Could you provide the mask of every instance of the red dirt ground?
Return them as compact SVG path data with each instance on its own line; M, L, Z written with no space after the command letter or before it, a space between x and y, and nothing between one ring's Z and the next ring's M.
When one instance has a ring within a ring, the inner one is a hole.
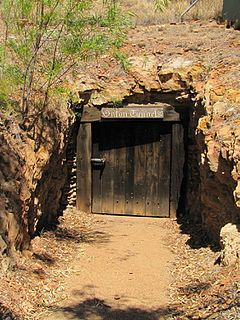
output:
M74 274L70 276L66 284L68 299L62 303L58 308L48 315L47 319L51 320L78 319L157 319L169 302L167 290L171 282L171 276L170 271L173 255L166 245L166 240L169 235L169 222L165 219L140 218L136 217L99 216L93 217L93 232L100 237L99 241L89 244L86 249L85 255L74 261Z

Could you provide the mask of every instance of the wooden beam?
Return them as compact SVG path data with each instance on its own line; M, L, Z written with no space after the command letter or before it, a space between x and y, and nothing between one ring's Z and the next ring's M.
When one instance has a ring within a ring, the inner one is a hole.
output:
M183 169L185 160L184 137L184 129L182 125L183 124L173 124L172 127L172 155L171 164L172 162L171 169L171 183L170 206L170 217L175 219L176 215L179 201L180 198L181 186L183 178Z
M102 108L101 111L101 118L105 120L112 119L159 119L163 119L164 117L164 112L163 108Z
M84 212L91 213L91 179L91 162L92 144L91 123L81 123L80 126L77 139L77 209Z
M85 123L90 122L115 120L122 119L122 120L127 119L125 120L138 119L148 119L164 121L171 121L173 122L180 121L179 113L177 113L171 105L166 104L162 103L163 104L156 104L138 105L134 104L128 105L124 107L118 108L103 108L100 110L95 107L84 106L81 119L81 123Z
M179 122L180 121L180 117L179 113L175 112L177 111L171 110L164 110L164 116L163 121L175 122Z
M91 107L85 106L84 105L81 119L81 123L87 122L91 122L100 121L101 117L101 113L100 110L95 107Z

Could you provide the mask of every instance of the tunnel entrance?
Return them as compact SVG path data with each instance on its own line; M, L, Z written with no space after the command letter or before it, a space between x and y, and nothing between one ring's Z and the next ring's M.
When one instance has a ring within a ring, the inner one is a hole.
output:
M164 103L141 105L129 105L123 108L110 108L106 107L101 109L84 107L78 135L77 148L77 208L82 211L96 213L165 217L176 217L181 191L185 159L184 136L184 127L180 116L171 105Z

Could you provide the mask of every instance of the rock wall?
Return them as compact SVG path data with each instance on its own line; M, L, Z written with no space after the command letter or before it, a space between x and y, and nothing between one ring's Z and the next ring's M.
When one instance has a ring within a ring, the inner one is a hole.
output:
M103 57L100 63L88 63L79 70L78 76L69 77L69 82L75 92L79 92L79 101L90 106L99 107L107 105L122 106L128 103L143 103L166 102L172 104L178 112L187 114L189 118L189 128L186 135L187 149L187 160L185 176L185 204L184 208L193 221L201 222L212 240L219 243L220 231L223 226L228 223L237 223L240 219L240 93L239 78L240 63L239 56L240 34L235 31L225 30L223 26L219 26L214 23L208 24L204 22L185 25L177 25L155 26L133 29L129 34L128 38L122 50L128 57L123 66L122 61L117 61L107 56Z
M30 240L34 235L37 229L46 228L47 225L55 222L57 217L62 190L66 176L64 173L66 170L64 163L66 147L73 120L73 117L65 104L61 109L53 110L46 110L45 114L28 116L28 123L24 125L24 130L20 128L19 122L11 117L7 118L1 115L1 121L0 146L1 150L0 157L0 250L2 255L15 257L16 250L28 250L30 245Z
M73 126L69 139L66 151L66 158L65 158L67 170L66 178L64 186L62 191L62 195L60 203L62 211L63 211L67 208L71 208L76 207L76 200L77 178L77 161L76 157L77 147L77 136L79 127L79 123L80 122L76 121Z
M239 105L234 101L223 101L226 99L221 99L218 101L210 100L211 104L206 105L207 115L200 119L197 127L196 136L199 152L201 156L200 165L200 177L201 185L200 189L202 208L201 216L203 224L208 233L213 236L214 240L219 241L220 233L221 228L230 222L235 224L239 223L240 219L239 183L240 177L240 114Z

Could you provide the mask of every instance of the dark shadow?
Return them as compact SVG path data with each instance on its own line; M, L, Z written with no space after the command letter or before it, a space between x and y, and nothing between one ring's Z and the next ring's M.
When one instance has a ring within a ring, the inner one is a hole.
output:
M102 299L94 298L90 299L87 299L80 303L75 305L55 310L53 311L59 311L71 316L75 319L82 319L86 320L90 319L107 320L152 320L167 319L168 316L174 319L173 317L183 315L183 313L174 308L161 308L153 309L131 308L123 309L117 308L113 308Z
M77 243L97 243L101 244L109 242L110 240L111 235L107 233L103 232L95 231L80 231L66 228L58 227L54 232L54 236L60 241L69 241Z
M65 315L67 319L91 320L95 319L102 320L160 320L187 319L192 320L197 319L201 320L214 319L228 319L228 312L233 311L237 317L232 319L238 319L238 312L240 305L239 299L232 293L231 303L228 303L223 291L217 295L213 294L207 302L201 301L198 306L195 306L191 309L183 304L177 304L156 308L143 308L137 307L119 308L121 307L115 308L110 305L104 300L96 297L92 298L88 298L76 304L63 307L50 308L53 314L59 312ZM198 284L192 284L183 289L181 295L183 295L191 297L192 293L196 299L196 294L200 294L211 287L211 284L205 283L200 283ZM83 297L84 295L84 291L77 291L74 292L76 296ZM126 301L124 298L116 297L116 300ZM199 316L199 310L203 311L201 317ZM191 303L190 298L189 299L189 303Z
M143 93L135 93L127 97L123 100L123 106L126 105L133 103L136 104L144 104L161 102L162 103L166 103L175 106L180 106L182 110L183 108L187 108L192 105L192 103L191 99L187 98L184 100L183 97L179 103L177 98L181 95L181 91L167 92L161 93L157 91L152 90L151 92L146 90L145 88L140 86L143 91Z
M0 319L19 320L23 319L19 316L15 314L7 307L2 303L0 301Z
M55 264L56 260L47 253L34 253L33 256L34 258L43 262L49 266L51 266Z
M180 291L186 295L200 293L204 290L205 290L211 287L211 285L212 284L203 282L199 282L197 283L192 283L189 285L181 289Z
M93 128L93 144L97 143L100 153L107 150L113 149L128 148L136 146L150 144L159 141L159 137L163 137L166 135L171 133L171 124L167 122L164 123L164 126L160 126L158 121L141 121L132 121L128 122L124 121L107 122L101 123L94 123ZM109 143L109 137L111 137L111 143Z
M70 180L73 178L70 176L72 169L76 146L76 141L75 136L79 125L77 121L73 124L69 123L69 127L66 130L66 125L57 120L55 112L48 110L43 110L36 107L35 114L29 114L20 125L25 132L24 134L34 141L34 150L37 152L44 145L44 152L50 151L50 159L42 169L40 179L36 181L36 189L26 205L28 208L28 228L31 239L32 238L45 230L53 228L57 225L59 216L62 215L67 203L65 203L65 195L69 192ZM65 134L64 141L61 142L60 134L64 132ZM39 220L36 229L35 226L35 217L38 216ZM33 202L37 197L38 203ZM68 148L71 144L72 149ZM64 143L64 147L62 146L62 142ZM42 216L39 216L40 211Z
M184 168L184 178L182 187L178 213L178 220L182 233L188 234L190 237L187 243L191 248L196 249L203 247L210 247L214 252L220 250L220 232L222 227L230 222L235 223L239 223L239 208L236 207L233 196L233 191L236 187L236 182L232 177L233 163L226 159L219 153L218 159L215 159L216 168L211 168L208 159L202 157L208 153L204 135L200 130L196 131L200 118L207 114L203 103L199 102L197 108L190 108L187 121L187 125L185 128L185 144L186 162Z
M179 217L178 220L182 232L191 236L187 243L191 248L196 249L204 247L210 247L213 252L220 251L220 236L221 228L230 223L239 223L239 208L236 206L233 195L233 190L235 190L237 182L233 180L232 174L233 166L231 163L222 157L220 152L217 161L216 159L217 167L214 172L209 166L209 164L206 160L203 164L199 161L198 173L199 175L199 184L202 187L198 189L198 193L196 189L195 199L196 205L191 208L188 216ZM198 213L199 217L196 218L192 212L194 208ZM205 138L202 136L198 136L199 141L200 140ZM193 205L194 199L190 199Z
M219 251L219 247L215 245L211 244L211 242L206 232L207 231L204 231L201 223L196 223L190 220L188 216L184 216L180 218L179 217L177 222L180 224L180 228L182 233L190 236L186 243L188 245L193 249L199 249L204 247L205 248L210 246L215 251Z

